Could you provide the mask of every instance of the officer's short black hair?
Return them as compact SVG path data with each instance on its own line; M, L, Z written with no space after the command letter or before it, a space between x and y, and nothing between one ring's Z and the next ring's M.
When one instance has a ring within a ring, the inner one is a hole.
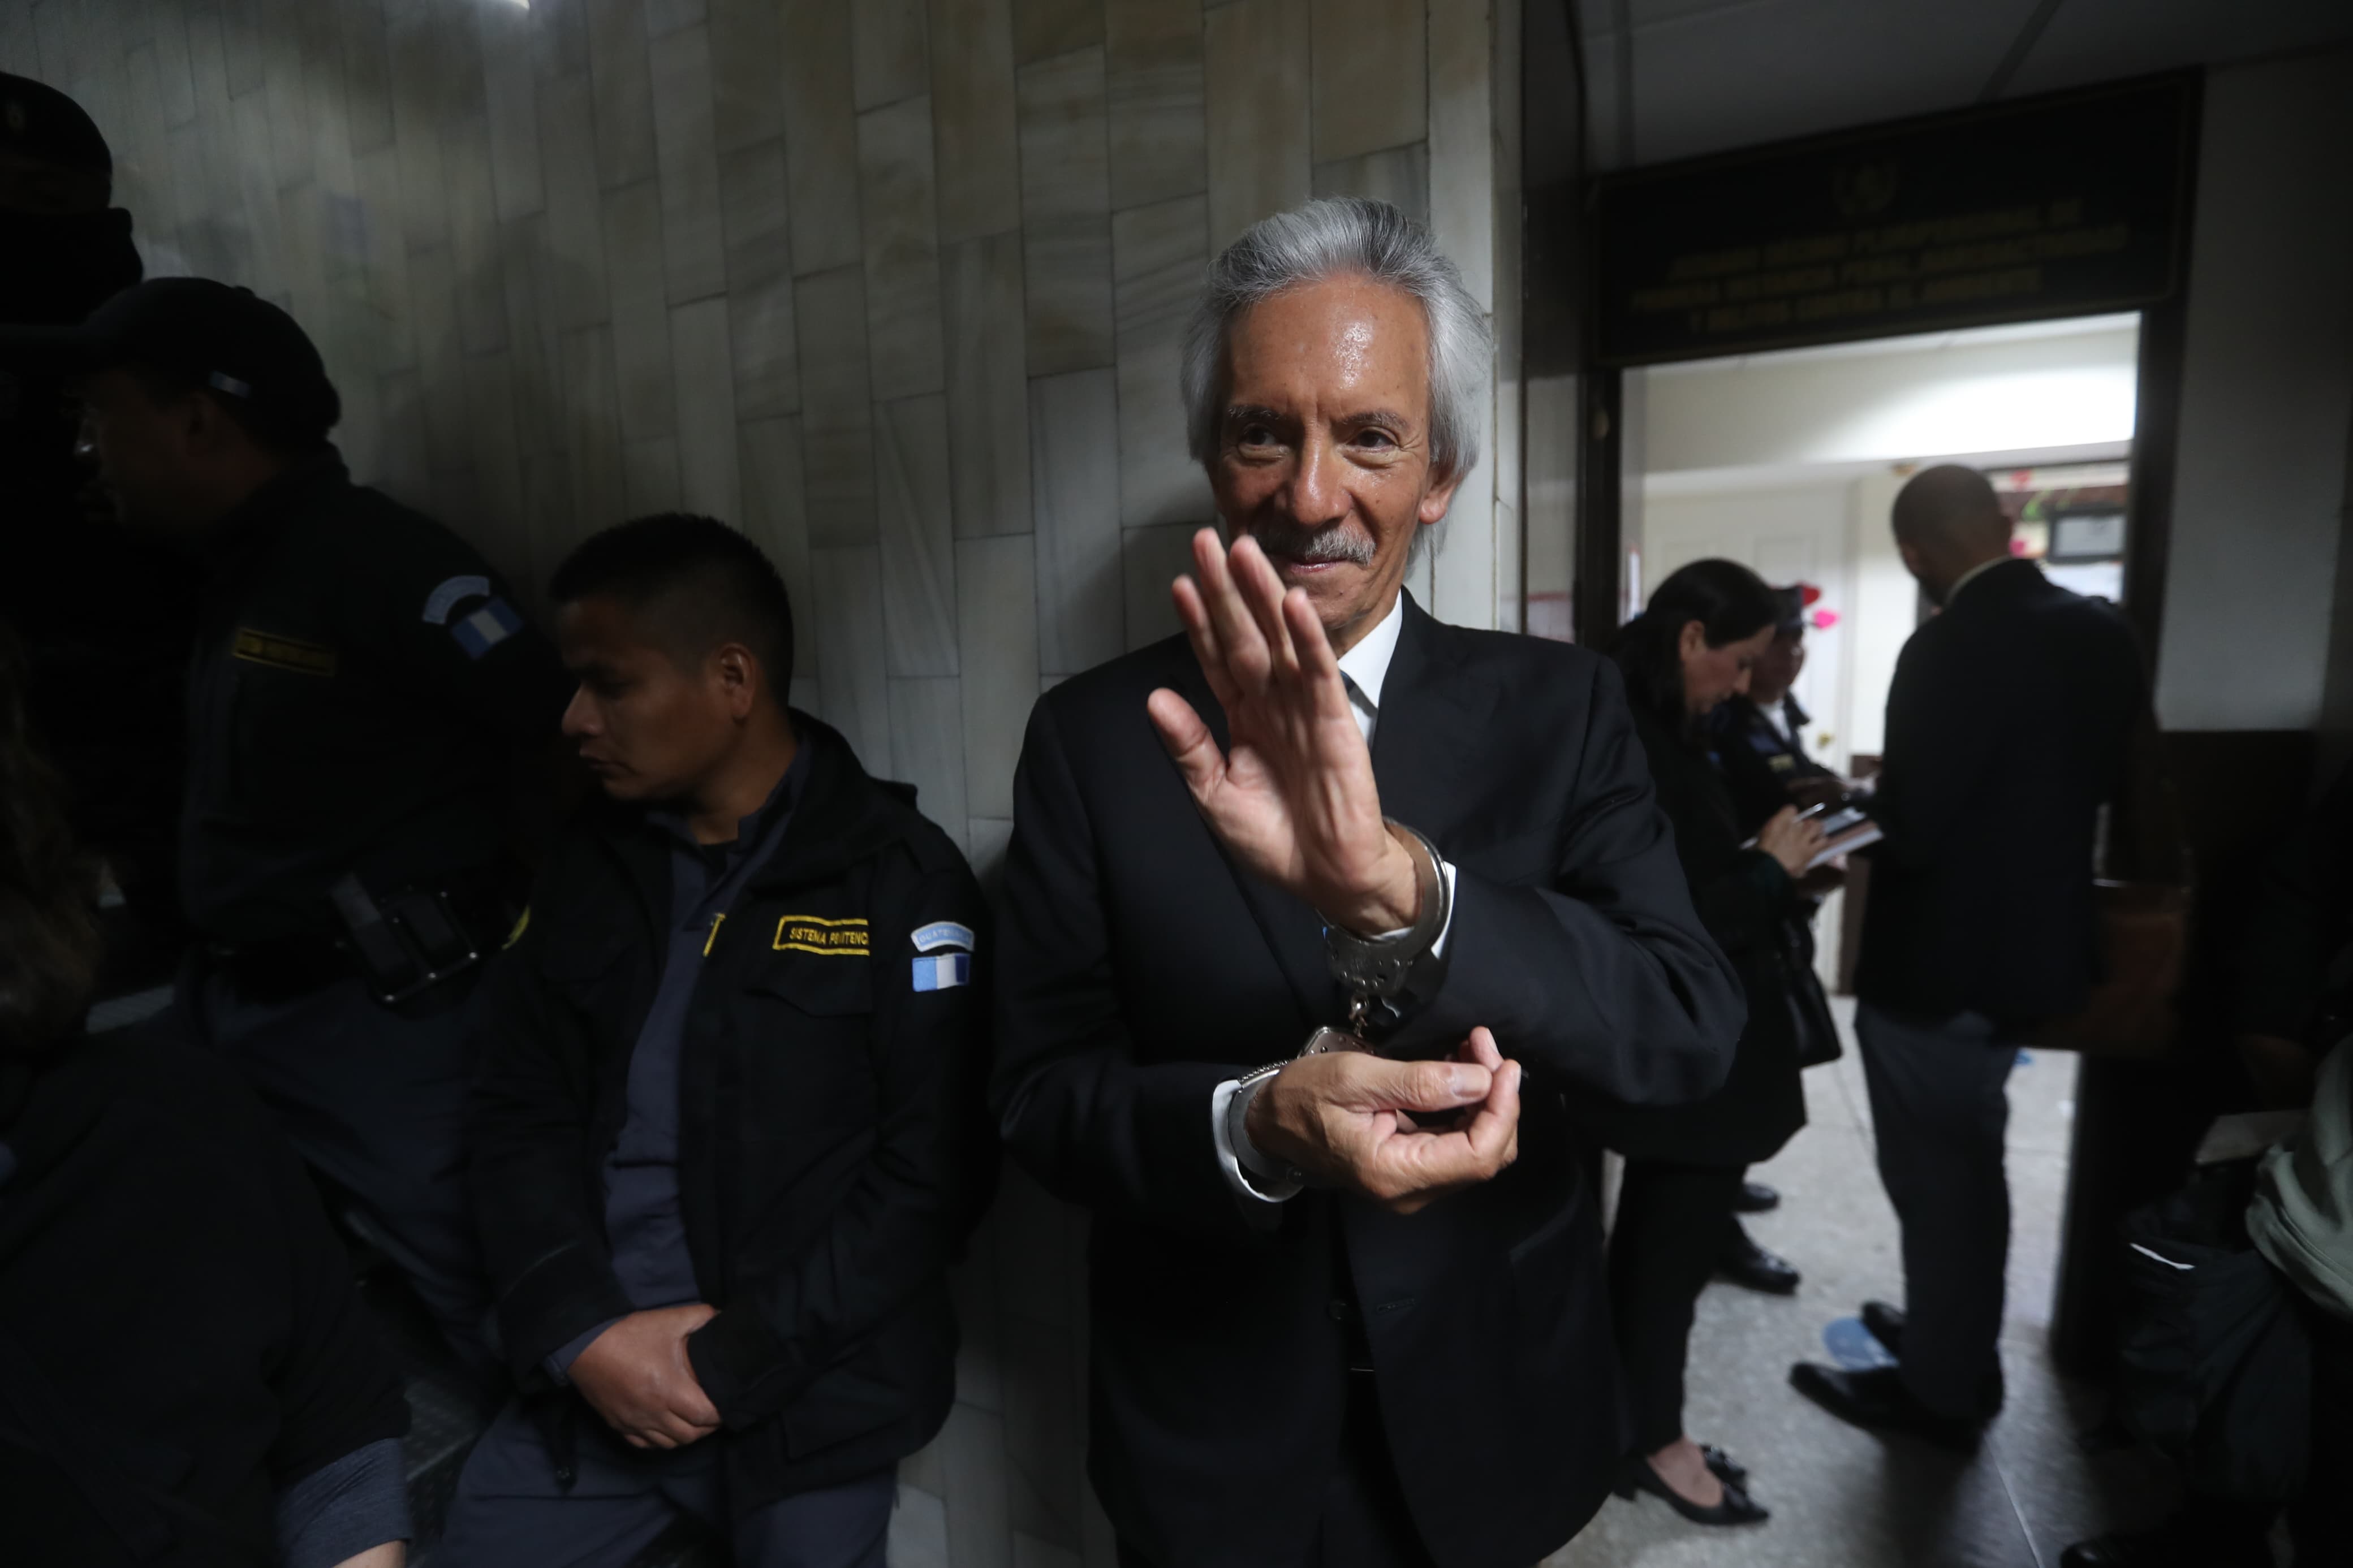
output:
M794 621L786 586L774 564L756 544L733 528L708 516L670 512L641 517L605 529L578 545L556 569L550 582L551 597L558 605L598 596L618 600L645 620L664 651L683 667L696 663L723 642L738 641L754 653L779 708L786 705L793 671Z
M223 410L228 418L255 444L284 458L304 458L327 449L331 444L328 430L318 426L313 419L291 417L276 409L225 394L184 370L135 363L126 367L150 398L160 405L190 395L206 396Z

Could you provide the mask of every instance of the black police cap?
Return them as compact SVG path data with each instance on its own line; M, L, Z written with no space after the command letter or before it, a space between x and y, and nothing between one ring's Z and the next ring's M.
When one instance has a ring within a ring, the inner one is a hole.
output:
M131 367L147 368L206 388L254 411L267 424L298 439L322 439L340 419L340 400L315 346L289 313L246 289L201 278L163 278L144 281L115 294L77 328L0 328L0 367L68 374Z
M0 150L66 168L111 176L111 153L100 132L86 111L69 96L32 79L0 73Z

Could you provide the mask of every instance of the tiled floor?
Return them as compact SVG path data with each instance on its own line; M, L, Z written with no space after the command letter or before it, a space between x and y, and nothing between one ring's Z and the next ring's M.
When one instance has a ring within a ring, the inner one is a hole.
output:
M1801 1267L1806 1280L1795 1298L1770 1298L1717 1284L1704 1296L1691 1352L1688 1427L1694 1438L1722 1444L1754 1470L1753 1493L1775 1513L1763 1526L1725 1531L1686 1524L1655 1499L1609 1502L1588 1528L1542 1568L2053 1568L2067 1542L2106 1528L2153 1521L2165 1511L2164 1479L2152 1462L2130 1449L2087 1455L2074 1438L2102 1414L2097 1394L2058 1379L2045 1354L2076 1060L2038 1051L2011 1076L2009 1162L2015 1213L2004 1349L2010 1402L1982 1450L1967 1461L1906 1438L1882 1439L1840 1424L1787 1386L1788 1367L1798 1359L1822 1359L1821 1329L1871 1296L1902 1301L1894 1222L1875 1173L1866 1095L1850 1033L1846 1058L1807 1075L1811 1124L1758 1176L1782 1190L1783 1207L1749 1222L1757 1239Z

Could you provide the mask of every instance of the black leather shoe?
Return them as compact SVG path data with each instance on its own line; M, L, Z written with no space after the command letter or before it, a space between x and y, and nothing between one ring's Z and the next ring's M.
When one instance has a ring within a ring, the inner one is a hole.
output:
M1740 1485L1719 1477L1723 1491L1722 1502L1713 1507L1700 1507L1672 1489L1641 1454L1624 1459L1615 1490L1620 1499L1631 1500L1639 1491L1651 1493L1667 1502L1683 1519L1701 1525L1724 1526L1759 1523L1770 1518L1769 1510L1751 1500Z
M1903 1310L1879 1300L1863 1302L1860 1315L1862 1325L1892 1356L1900 1361L1906 1318Z
M1760 1213L1773 1210L1779 1205L1781 1199L1778 1190L1768 1184L1754 1181L1745 1181L1733 1206L1736 1213Z
M1761 1292L1784 1295L1794 1294L1802 1280L1799 1272L1786 1260L1757 1244L1736 1222L1732 1226L1726 1245L1715 1266L1716 1277Z
M1791 1368L1790 1384L1842 1420L1867 1429L1906 1432L1958 1453L1974 1452L1983 1430L1979 1422L1943 1415L1922 1405L1901 1381L1901 1368L1852 1371L1804 1362Z
M2229 1542L2217 1542L2211 1531L2185 1530L2179 1521L2172 1521L2148 1531L2111 1533L2070 1544L2061 1555L2061 1568L2274 1568L2268 1543L2258 1534Z
M1749 1475L1747 1468L1733 1460L1725 1451L1716 1445L1699 1445L1701 1453L1707 1467L1721 1481L1734 1485L1745 1486Z

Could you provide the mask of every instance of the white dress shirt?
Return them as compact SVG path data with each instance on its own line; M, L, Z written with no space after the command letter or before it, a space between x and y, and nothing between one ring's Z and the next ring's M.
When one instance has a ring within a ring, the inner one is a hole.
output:
M1283 1203L1303 1190L1303 1184L1282 1173L1280 1166L1251 1145L1243 1123L1249 1101L1236 1105L1239 1079L1227 1080L1214 1089L1210 1109L1216 1152L1228 1184L1239 1195L1257 1202ZM1399 595L1371 631L1337 660L1357 724L1369 750L1375 735L1383 689L1403 625ZM1441 859L1439 866L1451 897L1456 874L1454 866ZM1451 931L1451 909L1449 921L1436 940L1433 950L1441 953Z

